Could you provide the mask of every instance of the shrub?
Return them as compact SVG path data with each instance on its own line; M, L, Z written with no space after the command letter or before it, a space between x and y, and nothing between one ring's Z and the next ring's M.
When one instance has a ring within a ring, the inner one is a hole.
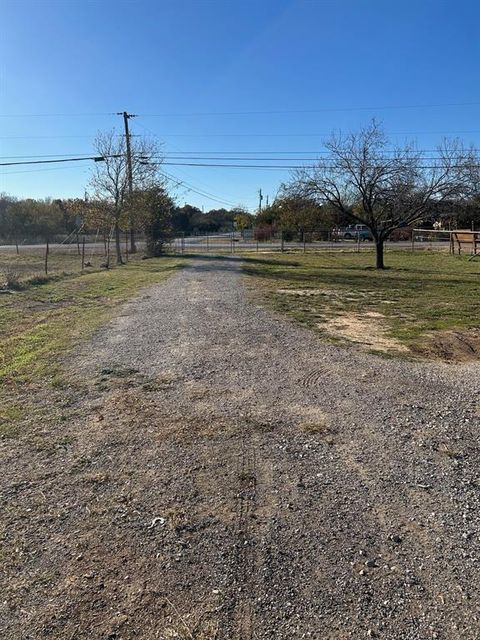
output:
M21 288L20 278L20 274L12 269L8 268L3 270L2 274L3 276L3 281L1 285L1 288L13 290L17 290Z

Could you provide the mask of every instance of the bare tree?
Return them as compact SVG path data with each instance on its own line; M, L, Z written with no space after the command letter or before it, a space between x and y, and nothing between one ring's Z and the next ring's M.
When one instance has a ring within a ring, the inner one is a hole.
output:
M313 170L301 170L290 189L331 205L338 211L367 226L373 235L376 248L376 267L384 269L384 242L397 227L412 225L427 216L432 203L462 198L470 192L472 168L477 162L474 150L465 150L459 141L444 141L433 158L427 158L411 145L393 148L381 127L374 120L368 127L346 136L334 135L325 144L331 155L316 165Z
M128 193L128 179L125 138L112 131L105 133L98 133L94 143L95 149L100 159L95 165L90 182L97 199L107 201L111 206L111 227L114 233L117 263L122 264L120 233L122 225L132 228L135 224L135 209L131 206L127 207ZM161 158L158 144L146 139L134 139L131 146L132 168L132 176L135 189L146 189L155 184L156 177Z

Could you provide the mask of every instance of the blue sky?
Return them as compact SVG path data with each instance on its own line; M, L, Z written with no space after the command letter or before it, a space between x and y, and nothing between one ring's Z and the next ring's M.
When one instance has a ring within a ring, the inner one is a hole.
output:
M66 1L3 0L0 6L0 154L5 162L9 157L92 153L95 132L121 126L120 118L112 113L125 109L140 116L131 122L133 134L157 136L166 154L221 152L232 157L273 154L284 158L322 150L322 142L332 129L353 130L375 117L382 121L394 142L413 139L424 149L434 148L444 135L457 136L480 147L480 4L473 0L384 0L256 0ZM272 198L289 171L165 166L169 174L225 202L255 207L259 187ZM89 179L88 162L66 168L24 167L0 168L0 190L21 197L62 197L83 195ZM221 204L184 188L177 189L177 200L211 208Z

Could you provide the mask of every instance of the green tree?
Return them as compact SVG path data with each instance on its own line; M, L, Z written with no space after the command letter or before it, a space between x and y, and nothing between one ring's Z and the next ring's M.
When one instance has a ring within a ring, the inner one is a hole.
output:
M173 201L162 184L157 184L147 189L134 192L131 206L135 207L137 211L137 219L145 234L146 240L146 255L149 257L157 257L164 253L165 244L169 242L174 236L173 217L175 206Z
M233 215L234 228L241 232L243 238L245 230L252 228L254 220L254 216L244 209L239 207L232 211Z

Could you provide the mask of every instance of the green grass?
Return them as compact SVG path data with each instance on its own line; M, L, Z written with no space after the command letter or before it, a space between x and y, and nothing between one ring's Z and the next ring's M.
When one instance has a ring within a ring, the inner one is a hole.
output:
M12 294L0 296L0 407L0 434L16 433L19 422L26 411L24 401L28 406L29 392L33 389L49 387L53 390L61 390L63 383L62 362L73 348L111 318L117 306L137 293L141 288L160 282L182 266L184 260L170 257L141 261L133 261L122 267L80 275L69 276L42 284L28 286Z
M6 278L5 273L12 273L17 277L20 283L35 279L39 280L45 278L45 247L20 247L18 256L13 248L0 250L0 286ZM53 246L50 250L48 258L48 278L81 272L81 257L77 252L76 246ZM106 260L103 250L97 246L93 252L89 247L85 252L85 262L90 262L93 267L87 267L87 271L99 268L100 264ZM111 256L111 263L115 261L114 256Z
M480 260L469 261L467 257L451 256L444 253L393 251L386 254L387 269L383 271L372 268L374 257L372 252L320 252L313 254L271 254L252 259L247 258L243 270L253 278L272 307L307 325L322 332L322 323L345 314L355 314L360 317L369 312L382 314L387 334L412 349L426 333L452 329L465 330L478 327L480 315ZM298 290L297 295L284 290ZM316 295L304 295L310 291Z

